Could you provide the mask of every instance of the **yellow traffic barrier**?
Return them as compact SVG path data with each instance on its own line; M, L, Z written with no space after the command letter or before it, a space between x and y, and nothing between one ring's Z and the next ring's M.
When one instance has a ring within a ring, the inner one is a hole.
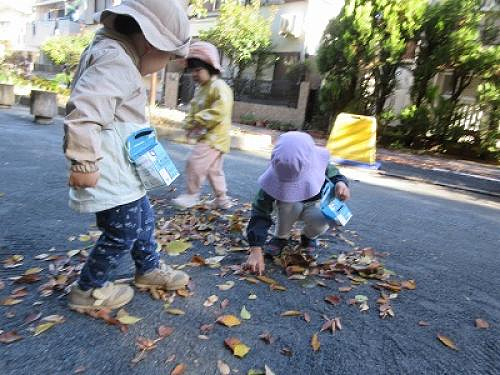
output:
M373 117L344 113L340 113L336 119L326 146L330 153L334 162L341 164L363 166L373 168L379 168L380 164L376 162L376 119Z

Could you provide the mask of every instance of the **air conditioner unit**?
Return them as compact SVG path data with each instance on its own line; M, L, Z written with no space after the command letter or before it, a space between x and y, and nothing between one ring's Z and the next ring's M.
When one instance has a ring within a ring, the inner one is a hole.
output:
M280 23L279 34L285 37L292 37L297 38L302 35L302 19L300 15L294 14L284 14L280 16Z

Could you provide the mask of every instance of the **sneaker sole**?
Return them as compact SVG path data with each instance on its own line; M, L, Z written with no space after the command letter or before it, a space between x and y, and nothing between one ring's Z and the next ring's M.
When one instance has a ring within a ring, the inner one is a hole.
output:
M129 300L111 305L99 305L101 306L93 305L92 306L84 305L68 304L69 308L77 312L81 313L89 311L93 311L105 309L109 309L112 310L117 309L124 306L130 302L133 298L133 295Z

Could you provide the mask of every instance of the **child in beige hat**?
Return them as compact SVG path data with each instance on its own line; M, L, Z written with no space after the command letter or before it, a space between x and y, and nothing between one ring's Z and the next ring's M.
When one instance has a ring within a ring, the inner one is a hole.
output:
M73 284L68 297L70 307L79 310L122 307L133 298L133 288L124 284L114 284L109 281L110 273L124 254L131 253L136 266L135 285L142 287L154 287L172 290L183 288L190 279L186 273L161 266L154 235L155 223L154 213L142 184L135 170L126 157L124 147L124 139L133 132L147 126L145 111L147 99L142 77L164 68L168 61L176 56L184 57L188 53L189 39L189 22L183 6L178 0L124 0L120 5L109 8L97 16L104 27L98 30L92 43L83 53L73 83L65 121L64 151L71 164L69 180L70 190L70 207L80 212L96 212L97 224L102 233L86 261L78 281Z
M226 209L231 208L231 201L227 195L227 187L223 167L223 157L230 149L230 132L233 102L233 93L231 89L219 76L222 70L219 59L219 54L215 46L207 42L196 42L191 45L187 61L187 68L192 74L193 80L199 85L190 104L190 110L184 122L188 137L198 140L187 162L186 173L187 192L174 199L172 203L181 208L188 208L200 203L200 189L207 177L212 187L215 197L214 203L217 208Z

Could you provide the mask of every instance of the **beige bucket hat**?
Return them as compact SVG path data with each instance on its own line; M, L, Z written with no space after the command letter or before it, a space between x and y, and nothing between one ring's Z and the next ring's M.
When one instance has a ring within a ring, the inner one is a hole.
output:
M212 44L208 42L200 41L196 41L191 44L187 58L187 59L194 58L198 59L210 65L214 68L220 72L223 72L222 65L221 67L219 53L216 47Z
M112 25L116 15L127 15L135 19L143 32L145 37L150 44L159 50L174 53L179 56L185 57L189 50L190 37L188 17L184 6L181 0L124 0L120 5L114 6L96 14L95 19L99 22L108 27Z

